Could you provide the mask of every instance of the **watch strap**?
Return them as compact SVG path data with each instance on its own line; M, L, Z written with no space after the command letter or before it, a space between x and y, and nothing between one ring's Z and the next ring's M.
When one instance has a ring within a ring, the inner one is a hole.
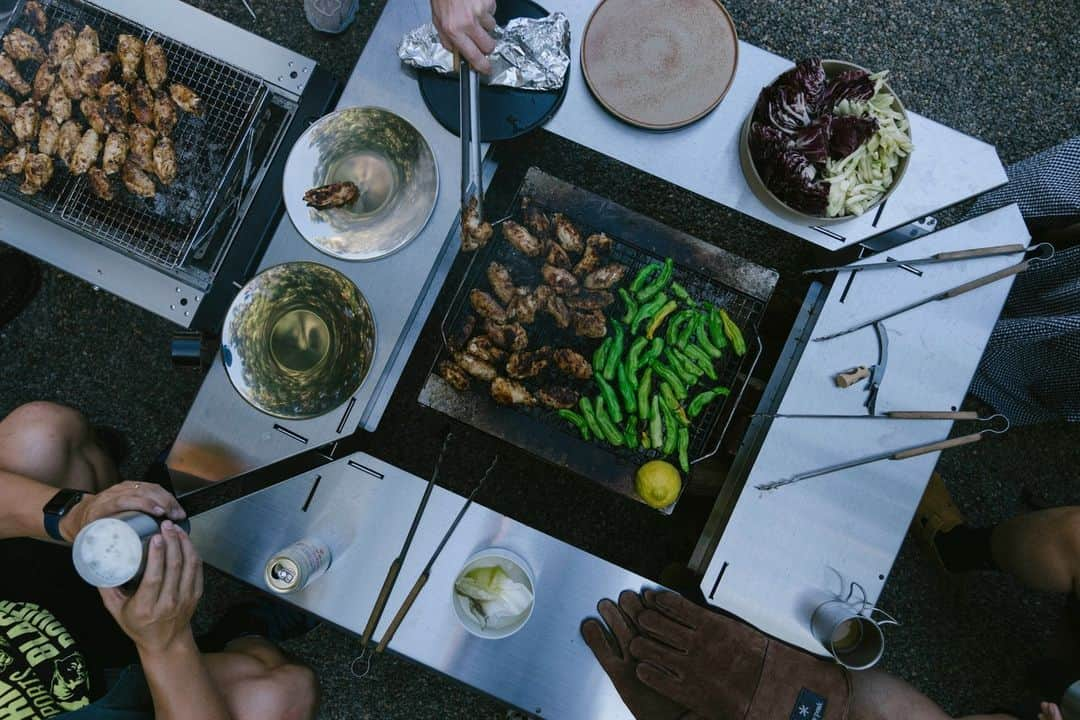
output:
M82 498L84 493L80 491L69 489L60 489L43 509L43 518L44 528L49 537L59 542L66 542L60 531L60 523L62 519Z

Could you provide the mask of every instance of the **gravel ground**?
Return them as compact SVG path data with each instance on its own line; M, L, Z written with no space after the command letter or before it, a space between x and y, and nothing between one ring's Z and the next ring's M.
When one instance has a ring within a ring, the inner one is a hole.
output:
M1080 132L1075 106L1079 83L1080 48L1071 29L1080 25L1080 5L1068 1L998 2L914 0L905 4L856 3L849 0L767 3L733 0L728 4L743 39L792 58L813 54L852 59L868 67L892 69L892 83L910 108L996 145L1004 162L1013 162ZM40 294L22 316L0 332L0 414L32 399L54 399L80 408L93 419L125 430L134 449L123 471L136 475L174 436L197 389L199 375L170 366L166 346L173 328L162 320L49 268ZM904 622L890 633L884 667L910 680L955 714L1012 706L1023 694L1023 676L1030 663L1049 654L1062 634L1063 599L1027 592L1009 579L985 574L949 583L934 572L912 541L904 545L881 602ZM709 506L690 497L670 520L525 456L504 454L503 474L482 495L484 504L649 577L659 578L668 562L686 560ZM542 133L514 142L501 172L513 185L530 164L782 272L777 304L800 298L805 287L791 273L815 255L809 246L588 151ZM324 718L494 718L506 715L503 706L424 669L392 657L378 663L366 681L354 681L346 667L357 646L341 633L323 627L288 648L316 667L324 685ZM946 454L939 467L962 507L978 522L990 523L1024 510L1019 491L1025 483L1056 504L1080 502L1071 482L1078 459L1074 429L1061 424L1015 429L1003 439ZM364 1L357 22L343 36L324 37L307 28L299 2L251 1L260 19L252 22L239 0L193 4L312 57L342 79L348 76L383 6ZM430 339L418 347L378 434L358 439L359 446L378 447L381 458L422 474L436 454L443 419L416 406L415 397L434 348ZM213 572L203 624L241 590L237 584ZM496 451L498 444L474 432L463 440L476 458ZM451 463L445 484L456 490L464 488L469 467L461 458Z

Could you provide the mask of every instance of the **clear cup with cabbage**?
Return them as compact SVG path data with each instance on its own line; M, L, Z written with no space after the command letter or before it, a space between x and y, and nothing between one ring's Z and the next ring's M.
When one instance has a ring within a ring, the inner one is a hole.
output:
M459 619L468 631L480 637L495 639L505 637L518 631L531 615L534 603L534 583L531 571L525 561L515 554L500 548L492 548L476 554L467 562L455 580L453 590L454 609Z

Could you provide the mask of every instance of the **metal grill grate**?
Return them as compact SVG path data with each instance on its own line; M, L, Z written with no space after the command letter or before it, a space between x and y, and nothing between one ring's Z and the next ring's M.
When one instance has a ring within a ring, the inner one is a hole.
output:
M156 198L143 200L118 187L114 201L102 202L91 193L86 177L73 177L58 161L52 183L35 197L20 195L16 179L0 180L0 195L44 213L89 237L166 268L179 268L202 238L216 195L223 184L236 156L250 138L253 122L267 94L266 86L257 78L169 38L88 3L71 0L41 0L49 19L49 32L66 21L78 29L87 24L98 31L102 49L115 49L118 36L126 33L147 41L153 38L162 45L169 62L168 82L181 82L194 90L202 99L207 112L200 119L180 112L180 121L173 133L179 173L170 187L160 187ZM16 12L14 24L28 30L20 8ZM24 76L34 64L25 63Z
M535 264L520 254L502 237L500 223L496 228L496 235L474 258L448 311L444 327L448 335L461 326L472 311L467 291L477 287L492 292L485 271L493 260L508 267L516 285L534 286L543 281ZM766 303L677 265L672 278L683 285L693 298L725 308L744 332L751 347ZM726 402L713 402L691 424L689 453L692 460L706 453L709 440L728 403L735 402L738 378L743 362L749 355L740 358L728 351L720 364L716 365L719 381L706 386L698 386L699 392L714 384L728 386L733 392ZM629 266L627 277L632 278L643 266L663 259L612 233L610 228L593 228L563 209L547 207L534 196L530 203L550 215L556 211L564 212L582 232L583 236L603 231L614 241L610 260ZM536 323L527 327L530 350L544 345L572 348L590 358L602 341L578 337L569 329L561 330L539 312ZM540 407L530 408L515 406L515 412L527 415L559 432L579 438L577 430L559 417L556 412ZM636 465L661 456L657 450L632 450L607 446L623 462ZM591 381L572 381L558 374L558 384L572 387L582 393L595 396L598 390ZM604 311L610 317L618 317L624 309L620 300ZM522 223L519 197L512 206L517 209L511 218ZM436 363L449 357L445 346L437 358ZM485 392L479 383L474 384L470 392Z

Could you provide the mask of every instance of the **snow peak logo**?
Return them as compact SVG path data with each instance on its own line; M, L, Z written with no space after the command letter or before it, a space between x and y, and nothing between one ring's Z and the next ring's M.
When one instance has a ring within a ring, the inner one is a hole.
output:
M798 696L790 716L789 720L821 720L825 717L826 699L822 697L810 690L802 688Z

